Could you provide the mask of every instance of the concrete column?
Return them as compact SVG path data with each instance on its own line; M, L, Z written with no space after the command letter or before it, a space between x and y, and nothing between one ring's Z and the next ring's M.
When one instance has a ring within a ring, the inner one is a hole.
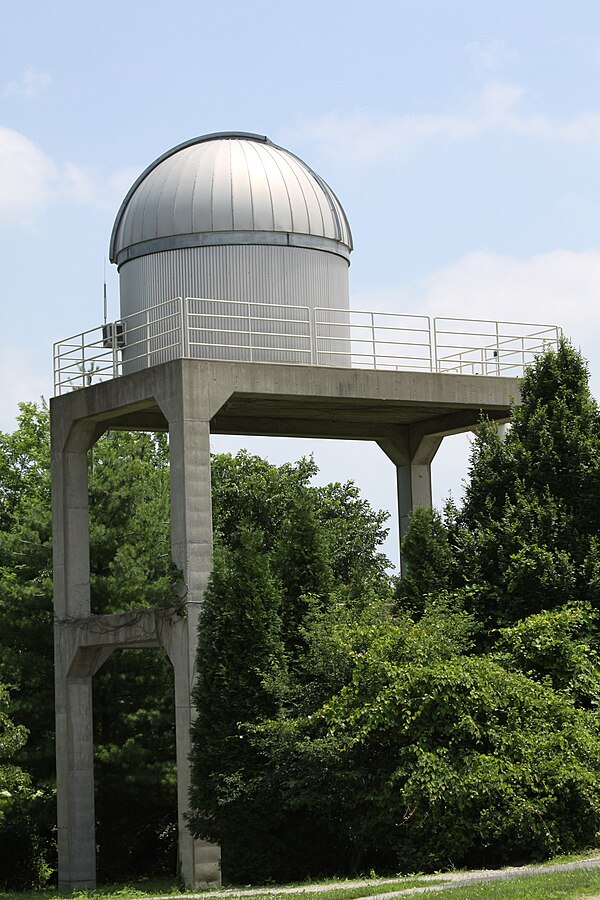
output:
M432 508L431 463L442 441L443 436L417 434L408 426L396 435L378 440L378 444L396 466L397 476L398 507L400 542L401 547L410 526L410 518L413 510L419 507Z
M210 468L210 432L208 418L198 418L198 410L183 413L185 402L166 410L169 421L171 480L171 533L173 561L182 570L185 587L185 616L176 621L165 631L164 644L173 665L175 685L179 847L181 871L185 885L190 888L221 883L220 850L217 845L194 839L188 829L185 817L189 807L190 773L189 755L191 750L190 728L195 714L190 693L195 682L197 637L200 606L212 566L212 518Z
M58 825L59 890L94 888L96 883L93 747L92 692L91 674L73 678L69 671L74 659L72 629L77 619L90 613L88 498L88 469L87 450L99 432L94 425L73 428L67 439L63 422L53 422L52 441L54 575L56 736Z

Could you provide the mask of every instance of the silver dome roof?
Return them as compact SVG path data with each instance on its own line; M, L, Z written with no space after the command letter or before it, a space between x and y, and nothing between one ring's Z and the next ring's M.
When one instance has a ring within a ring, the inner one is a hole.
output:
M110 261L120 264L132 258L164 250L215 244L281 244L329 250L347 258L353 246L350 228L342 206L329 186L299 158L260 135L227 132L201 136L179 145L161 156L144 171L128 192L116 218L110 244Z

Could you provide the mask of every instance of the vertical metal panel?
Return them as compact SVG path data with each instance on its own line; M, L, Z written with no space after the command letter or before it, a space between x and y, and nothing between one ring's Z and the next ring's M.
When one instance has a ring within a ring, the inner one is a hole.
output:
M266 361L289 362L308 362L306 355L297 349L304 345L300 339L305 332L303 324L289 321L285 327L274 319L295 320L299 313L292 307L331 307L343 311L349 308L347 262L337 255L312 249L264 245L224 245L220 246L189 248L153 254L129 261L121 267L121 313L124 317L146 310L174 297L190 297L258 303L265 333L260 339L262 352L252 358ZM235 344L232 334L218 326L231 312L231 307L211 305L215 313L215 332L210 344ZM247 355L234 349L211 353L212 358L247 359ZM328 360L330 364L345 365L344 357ZM162 354L154 354L151 364L165 361ZM239 343L243 344L244 328L240 325ZM327 345L322 343L319 350L327 352ZM282 311L281 306L290 308L289 315ZM277 310L268 311L277 304ZM339 350L339 344L331 348Z
M340 257L323 251L304 248L252 245L226 245L210 247L187 248L154 254L129 261L121 267L121 314L125 316L175 296L195 296L216 299L235 299L259 302L287 303L291 305L322 306L348 309L348 263Z
M213 227L213 210L212 206L213 188L213 178L200 177L203 171L213 172L219 148L218 142L207 142L198 155L194 152L194 148L189 148L189 159L193 161L191 165L186 165L185 170L182 174L182 182L177 194L190 205L193 232L211 232Z

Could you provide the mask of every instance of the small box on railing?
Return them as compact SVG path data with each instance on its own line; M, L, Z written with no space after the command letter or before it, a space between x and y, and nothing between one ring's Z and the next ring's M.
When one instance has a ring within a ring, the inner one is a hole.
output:
M120 349L124 348L126 344L125 333L125 323L122 321L114 321L116 322L105 323L102 327L102 340L104 348L115 348Z

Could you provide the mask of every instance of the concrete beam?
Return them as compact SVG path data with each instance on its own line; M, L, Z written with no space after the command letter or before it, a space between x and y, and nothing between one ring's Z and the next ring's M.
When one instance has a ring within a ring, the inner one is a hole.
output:
M209 419L213 433L255 434L262 433L286 434L286 419L296 436L315 436L315 426L325 435L326 422L335 421L339 436L351 426L350 437L375 439L379 427L412 424L421 421L441 419L450 414L459 414L469 420L456 423L456 430L466 430L477 422L482 411L492 419L505 420L510 416L511 403L519 401L519 388L517 379L480 376L342 369L319 367L188 359L173 361L55 398L51 402L51 410L66 411L72 419L102 422L108 427L123 428L139 426L148 429L164 430L167 426L165 404L185 389L192 407L196 404ZM443 433L449 433L442 421Z

